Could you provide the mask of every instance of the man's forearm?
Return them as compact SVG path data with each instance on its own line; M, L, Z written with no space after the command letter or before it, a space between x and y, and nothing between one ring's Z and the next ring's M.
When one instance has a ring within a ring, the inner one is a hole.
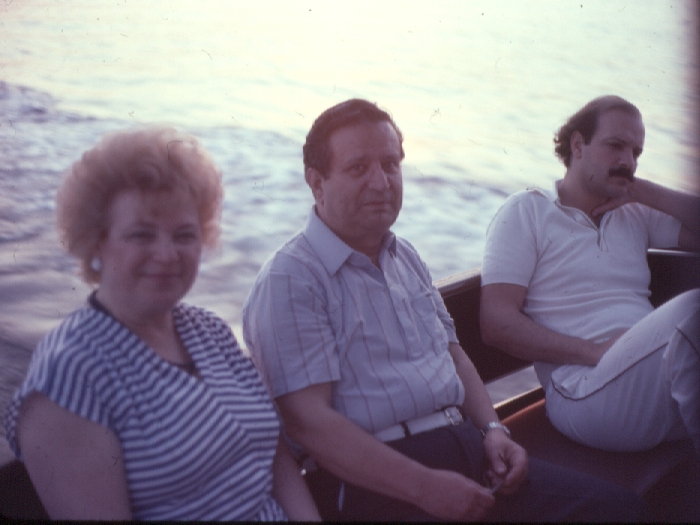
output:
M462 348L458 343L449 343L449 350L455 364L456 370L465 389L465 400L463 404L464 411L478 428L483 428L487 423L499 420L487 391L475 367Z
M558 333L540 325L521 312L523 301L526 291L525 287L509 284L499 283L483 286L481 292L481 308L480 312L481 334L484 342L522 359L562 364L574 364L595 365L607 348L604 343L597 344L587 340Z
M525 479L527 474L527 453L518 445L511 440L504 430L496 428L490 431L484 437L484 449L489 465L489 470L502 480L504 493L511 494L515 492ZM449 350L455 363L456 369L465 389L465 400L462 407L477 428L482 429L489 423L499 421L489 395L475 367L460 345L456 343L450 343Z
M331 390L329 384L319 384L276 398L289 436L303 446L320 465L344 481L417 506L436 518L449 519L480 519L493 503L493 496L485 489L473 481L458 473L446 470L431 469L389 447L341 414L331 408L329 404Z
M317 391L323 389L325 385L315 385L306 389L278 398L277 402L285 422L285 428L289 436L301 445L314 457L315 461L332 473L350 483L405 501L413 501L417 498L420 484L419 480L426 475L427 468L390 448L337 411L316 402Z
M632 193L631 198L636 201L647 206L651 207L676 218L691 232L696 236L700 236L700 197L695 196L668 188L644 179L637 179L632 187Z
M573 364L596 365L601 355L597 355L593 345L590 341L558 333L539 325L523 314L519 312L513 315L513 319L504 319L500 329L494 330L495 335L486 342L515 356L527 360L563 364Z

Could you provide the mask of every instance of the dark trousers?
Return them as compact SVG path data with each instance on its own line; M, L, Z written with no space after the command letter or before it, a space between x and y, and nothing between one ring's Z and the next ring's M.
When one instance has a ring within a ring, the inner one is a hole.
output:
M585 521L589 522L612 521L644 521L648 517L646 505L636 496L623 488L584 474L531 458L529 462L528 478L519 491L511 496L496 495L496 503L486 518L487 521ZM382 495L341 481L322 468L306 476L308 484L323 518L327 520L358 521L433 521L437 519L412 504ZM482 484L486 464L481 434L468 419L459 426L445 427L388 443L390 447L428 467L456 471ZM339 498L342 494L342 509L338 508Z

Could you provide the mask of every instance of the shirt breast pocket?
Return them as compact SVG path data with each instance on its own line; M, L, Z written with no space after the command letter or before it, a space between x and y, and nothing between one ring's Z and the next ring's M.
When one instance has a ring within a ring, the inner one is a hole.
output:
M424 291L420 295L412 297L410 300L412 310L422 319L429 319L437 316L437 312L431 295L428 291Z
M432 295L428 290L412 298L410 303L414 319L414 325L417 332L417 337L421 342L420 346L423 351L431 348L434 350L441 348L447 345L447 335L437 313L437 309Z

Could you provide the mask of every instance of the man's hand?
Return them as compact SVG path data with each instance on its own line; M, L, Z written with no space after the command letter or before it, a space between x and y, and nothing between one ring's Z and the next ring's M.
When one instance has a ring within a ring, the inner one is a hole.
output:
M591 211L591 217L595 219L601 216L605 213L631 202L642 202L641 198L645 192L649 194L650 187L647 183L647 181L635 178L632 178L630 182L623 188L622 192L623 193L616 197L612 197L602 204L598 206Z
M527 452L519 445L513 441L500 429L494 429L487 432L484 441L484 449L491 466L487 472L487 476L493 484L502 482L496 492L508 495L515 493L527 477L528 467L528 459Z
M429 468L389 447L331 407L332 386L329 382L310 386L300 390L280 396L276 400L289 437L305 448L318 464L346 482L413 504L437 518L459 520L481 520L495 501L489 490L459 473ZM491 420L497 416L489 403Z
M432 470L430 476L426 476L420 490L421 498L415 504L429 514L443 520L466 521L476 521L483 520L486 514L495 503L495 499L489 490L470 479L456 472L445 470Z
M600 216L607 212L617 208L623 205L634 201L631 195L631 191L626 191L623 194L617 197L611 198L601 205L593 209L591 213L591 218L595 219Z
M595 359L595 362L590 364L593 366L597 365L597 364L603 356L617 341L625 333L629 330L625 328L616 333L608 339L599 343L592 343L592 349L591 355L592 359Z
M700 215L698 211L700 207L700 197L666 188L645 179L634 178L632 182L627 185L622 195L608 200L591 211L591 217L595 219L608 211L612 210L630 202L636 202L650 207L672 216L681 221L682 225L678 240L678 246L683 250L700 251Z

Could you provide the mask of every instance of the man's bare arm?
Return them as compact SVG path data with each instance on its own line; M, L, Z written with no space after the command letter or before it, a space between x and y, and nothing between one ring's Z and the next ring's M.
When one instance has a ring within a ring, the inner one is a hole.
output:
M455 343L449 343L449 350L458 374L465 390L465 400L462 407L464 411L470 418L477 428L482 428L488 423L494 421L498 421L498 417L493 406L487 391L477 371L472 362L459 344Z
M499 493L513 494L526 479L528 461L526 451L507 436L502 429L493 429L486 434L484 441L485 452L495 476L503 480ZM465 388L465 400L462 406L464 411L478 428L483 428L487 423L499 421L488 393L472 362L459 344L455 343L449 343L449 350L456 367L457 373Z
M304 447L317 463L345 481L413 504L437 518L446 519L481 519L495 501L488 490L469 479L455 472L428 468L392 449L332 408L331 403L332 388L330 382L310 386L298 391L281 396L276 400L289 436Z
M627 192L621 197L609 201L593 210L592 214L594 217L629 202L637 202L655 209L674 217L682 223L678 241L680 248L685 250L700 251L700 197L695 196L668 188L644 179L636 179L628 187Z
M521 311L528 288L519 285L503 283L484 285L481 289L480 312L480 324L482 340L487 344L501 349L517 357L527 360L566 364L596 365L604 353L608 350L621 334L601 343L596 343L587 340L558 333L536 323Z

